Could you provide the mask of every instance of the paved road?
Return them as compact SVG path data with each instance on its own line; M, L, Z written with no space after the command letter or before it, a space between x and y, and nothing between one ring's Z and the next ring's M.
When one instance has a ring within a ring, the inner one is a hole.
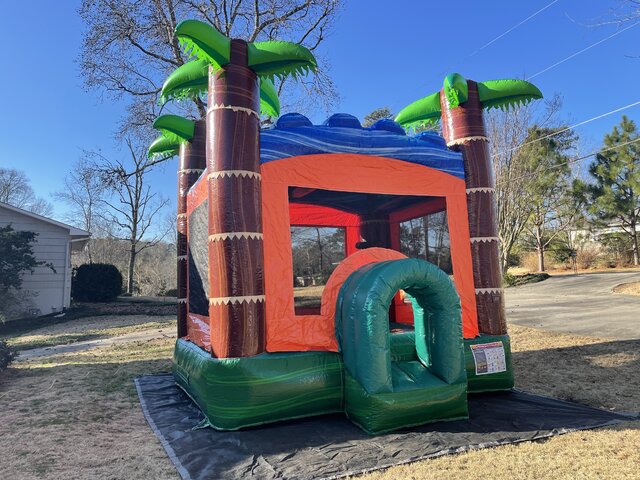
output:
M640 339L640 297L612 293L612 287L622 283L640 281L640 272L620 272L618 273L599 273L559 276L552 277L540 283L505 289L507 317L509 323L559 332L616 339Z

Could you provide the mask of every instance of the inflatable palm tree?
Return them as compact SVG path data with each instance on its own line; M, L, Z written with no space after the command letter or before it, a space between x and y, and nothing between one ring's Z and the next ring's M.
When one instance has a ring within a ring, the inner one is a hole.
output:
M187 315L188 311L187 296L188 256L187 231L187 192L196 181L206 166L205 150L206 132L206 126L203 120L196 121L173 115L161 115L152 125L163 133L151 145L148 150L149 157L160 161L179 154L178 180L177 246L178 331L178 337L187 336Z
M309 50L297 44L277 41L248 43L242 40L227 38L210 25L197 21L189 20L178 24L175 33L182 46L208 65L208 95L206 125L206 146L209 220L209 311L213 354L218 357L238 357L254 355L264 351L265 338L264 325L265 311L261 200L261 179L259 167L259 80L296 76L314 70L318 64Z
M399 112L395 120L406 127L434 125L441 117L443 134L448 146L463 153L471 243L478 323L481 332L496 335L506 335L506 324L502 286L502 275L499 257L498 230L496 215L495 184L483 117L483 109L496 108L507 109L513 106L542 98L541 92L533 84L520 80L507 79L478 82L467 80L459 74L450 74L445 78L442 90L416 101Z
M188 191L206 167L206 124L205 120L193 121L174 115L162 115L152 125L163 133L149 147L148 154L153 160L162 161L179 153L178 186L177 246L178 331L179 337L187 335L188 288L187 197ZM160 102L164 103L172 99L195 98L207 91L208 75L208 63L198 60L184 64L169 75L163 86ZM279 116L279 100L273 83L267 79L260 81L260 108L263 115L274 117Z

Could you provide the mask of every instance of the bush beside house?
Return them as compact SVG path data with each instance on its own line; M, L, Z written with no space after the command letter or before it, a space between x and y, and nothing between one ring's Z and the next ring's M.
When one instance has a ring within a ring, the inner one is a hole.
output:
M72 281L72 298L76 301L85 301L89 302L108 301L113 300L122 293L123 277L117 268L110 264L94 263L81 265L74 270Z

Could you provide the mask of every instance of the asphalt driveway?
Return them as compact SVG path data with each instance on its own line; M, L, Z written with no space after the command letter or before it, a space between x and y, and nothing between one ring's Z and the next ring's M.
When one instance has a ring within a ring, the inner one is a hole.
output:
M554 276L540 283L505 289L507 318L509 323L557 332L626 340L640 338L640 297L612 293L612 287L622 283L640 281L640 272L618 272L614 273L591 273L587 274Z

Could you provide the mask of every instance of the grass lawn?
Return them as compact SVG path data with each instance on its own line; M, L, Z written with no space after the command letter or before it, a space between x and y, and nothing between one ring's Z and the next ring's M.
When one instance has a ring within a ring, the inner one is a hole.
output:
M175 479L179 477L143 417L132 380L137 375L170 371L173 339L163 338L144 342L136 342L14 363L10 369L0 373L0 450L2 454L2 479ZM549 478L562 479L637 478L640 461L640 422L630 422L620 426L573 433L541 441L500 447L433 459L365 475L366 479L477 479L481 477L530 479ZM523 389L619 411L640 411L640 341L613 341L557 334L513 326L511 330L517 385ZM105 323L106 317L87 320L86 331L101 335L112 329L138 328L145 319L113 318ZM31 332L29 336L82 335L81 324L73 325L74 321L65 326L78 329ZM25 336L19 342L36 341Z
M118 336L151 329L168 327L176 323L174 316L158 317L150 317L143 315L120 316L115 314L102 316L76 319L67 322L39 328L16 336L5 335L0 338L6 340L9 346L18 351L36 348L48 347L56 345L64 345L77 342Z

